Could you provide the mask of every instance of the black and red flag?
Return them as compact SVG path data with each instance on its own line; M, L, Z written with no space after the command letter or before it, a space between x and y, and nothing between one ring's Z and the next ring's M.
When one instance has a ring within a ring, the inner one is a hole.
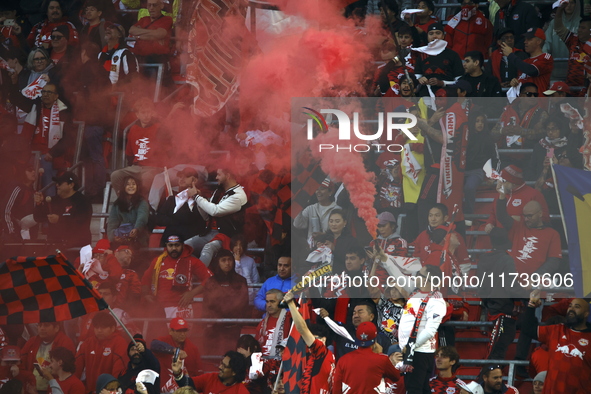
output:
M301 390L300 384L302 381L302 376L306 362L307 345L292 322L292 325L286 347L283 353L283 363L282 367L283 373L283 380L286 393L295 394L299 394ZM310 315L308 305L307 303L302 302L299 311L304 320L310 320Z
M9 259L5 262L0 264L0 324L19 324L45 322L55 322L69 320L97 311L109 308L106 303L87 280L71 265L61 253L55 256L39 257L18 257Z

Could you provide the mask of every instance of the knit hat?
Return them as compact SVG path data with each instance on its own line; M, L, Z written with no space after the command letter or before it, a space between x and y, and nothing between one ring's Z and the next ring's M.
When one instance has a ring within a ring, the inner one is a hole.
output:
M65 24L63 24L56 27L52 30L52 34L53 32L57 32L61 33L64 36L66 40L69 40L70 34L70 32L68 26Z
M110 383L114 381L118 381L115 377L109 374L101 374L98 378L96 384L96 394L100 394L101 391Z
M92 251L93 254L101 254L105 253L106 250L110 249L110 243L108 239L100 239L96 244Z
M506 167L501 171L501 177L506 181L519 186L520 185L524 184L523 174L521 169L514 165L510 165Z
M330 188L332 183L330 178L328 175L323 181L321 184L321 186L323 186L327 188Z
M356 344L360 347L369 347L373 345L377 336L377 329L374 323L370 322L363 322L357 327L356 334Z
M534 377L533 382L540 381L540 382L544 382L547 374L547 371L544 371L539 373Z
M184 242L184 238L181 235L177 234L170 234L166 239L166 243L175 243L180 242L180 243Z
M138 343L142 343L144 346L144 348L147 348L146 343L146 342L141 334L135 334L133 337L137 344ZM129 350L135 345L133 341L130 341L127 348L127 352L129 355Z

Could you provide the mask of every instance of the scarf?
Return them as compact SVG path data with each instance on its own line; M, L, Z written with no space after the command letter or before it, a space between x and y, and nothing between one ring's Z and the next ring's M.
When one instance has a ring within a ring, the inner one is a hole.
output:
M461 11L454 16L450 20L447 25L448 26L454 29L455 29L460 22L461 21L467 21L476 15L477 10L477 6L462 6Z
M59 142L63 135L63 129L60 120L60 107L64 104L57 100L56 100L51 109L49 122L47 140L48 138L48 148L51 149ZM42 133L42 137L46 137L42 119L39 125L38 123L39 117L37 104L35 104L25 119L25 127L29 128L34 128L34 134Z
M153 273L152 274L152 281L151 290L153 295L156 296L157 294L158 279L161 267L164 260L168 255L168 253L164 251L158 258L155 264Z
M410 48L414 51L424 53L431 56L435 56L440 54L447 46L447 41L443 40L435 39L437 40L432 41L426 46L424 46L416 48Z
M432 291L423 300L417 312L416 319L407 344L407 351L404 358L403 365L401 370L404 372L412 372L414 368L413 366L414 358L414 348L415 348L418 330L425 310L428 302L430 298L436 292ZM413 294L409 296L410 300L414 294Z
M285 323L287 316L287 309L282 309L278 318L275 329L273 333L272 342L270 348L270 356L275 357L276 355L276 346L280 345L285 337L284 333L284 329ZM267 330L267 326L269 318L268 313L263 320L263 323L259 332L259 337L264 340Z
M561 148L567 145L568 141L566 137L561 137L551 140L547 137L545 137L539 141L540 145L547 150L550 149L557 148Z
M188 194L188 189L185 189L177 194L175 197L175 204L174 212L172 213L176 213L185 203L188 203L189 208L192 212L195 204L195 200L191 198L192 199L189 199Z
M21 91L22 95L27 98L31 100L41 97L41 91L43 87L47 84L47 81L40 76L37 78L24 88Z
M487 347L487 357L490 355L500 336L504 331L504 322L506 318L512 319L513 317L511 315L501 314L496 317L494 322L490 340Z

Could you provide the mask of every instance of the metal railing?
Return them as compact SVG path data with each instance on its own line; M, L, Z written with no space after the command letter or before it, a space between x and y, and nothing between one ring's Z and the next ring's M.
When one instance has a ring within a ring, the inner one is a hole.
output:
M161 88L163 74L164 66L162 63L140 63L139 66L145 68L156 68L157 70L156 83L153 101L155 102L155 103L159 101L159 99Z

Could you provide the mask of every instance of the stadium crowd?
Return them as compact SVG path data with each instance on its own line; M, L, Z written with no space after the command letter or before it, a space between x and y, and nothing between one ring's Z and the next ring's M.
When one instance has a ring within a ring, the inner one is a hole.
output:
M591 70L591 6L579 0L559 0L555 4L513 0L496 0L486 4L465 0L444 8L431 1L360 0L342 9L343 30L353 26L362 33L369 19L381 21L380 36L363 79L349 96L381 98L379 108L416 114L415 140L400 132L393 141L405 147L404 153L364 152L362 170L373 174L377 233L372 235L349 189L309 155L285 156L291 145L289 131L269 130L263 116L241 113L238 93L220 110L207 118L191 115L194 93L186 79L186 30L197 1L82 0L4 1L0 5L0 118L2 201L2 250L30 251L33 244L43 244L43 254L59 246L86 278L112 308L69 321L0 326L0 394L152 393L285 393L336 393L588 393L591 386L591 331L588 301L557 292L553 303L541 306L546 295L521 288L466 289L464 293L439 288L433 278L485 272L525 274L569 274L563 223L552 219L560 212L550 165L590 170L585 105ZM463 180L459 208L438 202L446 131L443 119L457 119L451 137L463 142L452 147ZM315 286L301 293L292 291L304 274L328 266L335 277L376 278L375 286ZM307 347L298 377L293 377L300 354L289 344L291 323ZM108 206L107 223L93 239L93 203ZM387 278L411 275L423 279L415 286L389 286ZM232 12L246 14L247 1L219 0ZM517 360L516 383L505 381L509 368L501 360ZM245 40L245 57L261 54L254 37ZM492 360L482 368L460 364L460 359ZM468 322L492 321L489 332ZM257 327L235 319L259 319ZM155 88L167 99L153 102ZM489 160L494 179L483 170ZM204 361L219 355L219 365Z

